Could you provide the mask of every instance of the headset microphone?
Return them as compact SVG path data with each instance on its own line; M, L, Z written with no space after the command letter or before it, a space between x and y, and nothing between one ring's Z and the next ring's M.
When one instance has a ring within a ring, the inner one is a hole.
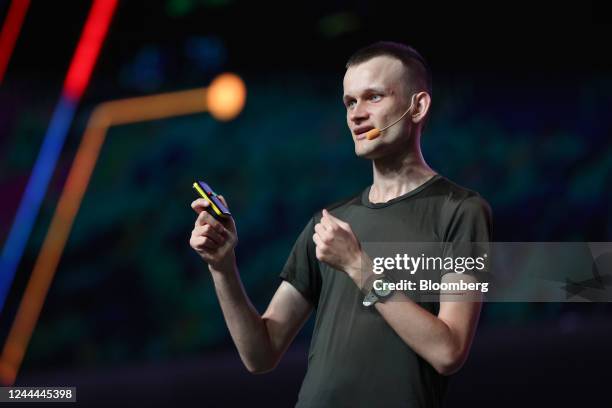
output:
M394 122L385 127L381 129L377 128L372 129L367 132L366 132L365 136L367 140L372 140L380 136L382 132L399 122L402 118L403 119L406 114L412 110L414 98L413 100L412 98L410 107Z

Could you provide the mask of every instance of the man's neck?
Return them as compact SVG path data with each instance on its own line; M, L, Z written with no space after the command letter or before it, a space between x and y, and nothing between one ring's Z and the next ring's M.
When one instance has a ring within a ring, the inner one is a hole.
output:
M436 172L428 166L423 157L420 148L420 143L416 139L414 145L405 151L395 156L389 156L379 159L373 160L373 183L369 195L370 202L375 203L383 203L407 193L417 188L426 182L434 176Z

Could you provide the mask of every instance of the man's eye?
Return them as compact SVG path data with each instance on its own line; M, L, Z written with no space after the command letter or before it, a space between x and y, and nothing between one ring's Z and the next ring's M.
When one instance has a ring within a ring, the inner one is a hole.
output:
M380 95L373 95L369 97L370 101L372 101L376 102L382 99L382 96Z
M355 101L351 101L347 103L346 106L347 108L351 108L355 105Z

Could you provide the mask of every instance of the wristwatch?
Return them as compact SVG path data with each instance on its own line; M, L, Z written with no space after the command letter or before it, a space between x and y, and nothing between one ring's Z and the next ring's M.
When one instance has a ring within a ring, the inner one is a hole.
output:
M372 287L369 292L365 297L363 301L363 305L367 307L374 305L377 301L383 301L391 295L393 291L389 288L389 284L392 283L388 278L383 275L379 277L372 282L380 281L379 288L380 289L376 289L373 283Z

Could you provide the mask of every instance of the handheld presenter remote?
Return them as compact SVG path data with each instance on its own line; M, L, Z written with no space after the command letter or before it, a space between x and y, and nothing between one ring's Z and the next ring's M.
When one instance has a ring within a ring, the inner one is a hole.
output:
M211 204L207 208L208 212L216 219L220 221L232 217L230 212L217 196L217 194L211 189L209 185L202 181L197 181L193 183L193 188L199 196L207 200Z

